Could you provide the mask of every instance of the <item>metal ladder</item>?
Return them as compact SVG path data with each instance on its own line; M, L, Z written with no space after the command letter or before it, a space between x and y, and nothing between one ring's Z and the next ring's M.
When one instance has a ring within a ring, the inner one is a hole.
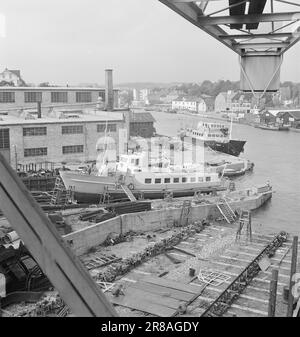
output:
M72 197L72 193L71 189L66 189L64 184L61 178L59 177L57 177L55 183L54 189L53 189L51 198L50 203L50 204L54 205L61 204L65 204L69 202L69 199L70 201Z
M128 188L129 187L123 184L121 184L121 187L122 189L125 193L129 199L129 200L133 202L133 201L137 201L137 200L130 189Z
M236 215L228 203L225 199L221 199L219 203L217 203L217 206L220 212L226 221L226 222L230 224L233 223L237 220L237 216Z
M188 223L188 219L190 211L191 205L191 201L189 200L184 200L181 212L180 220L179 225L182 227L187 225Z
M251 212L247 210L243 210L240 216L239 222L239 226L236 235L236 241L240 240L242 232L242 230L246 225L246 237L247 241L249 238L251 243L252 241L252 235L251 216Z

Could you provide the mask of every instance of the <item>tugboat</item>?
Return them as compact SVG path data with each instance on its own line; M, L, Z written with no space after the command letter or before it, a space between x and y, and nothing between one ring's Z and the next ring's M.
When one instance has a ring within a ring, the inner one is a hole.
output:
M189 128L180 130L180 137L190 137L194 140L199 140L204 142L204 145L209 147L214 150L231 155L238 157L240 153L244 151L244 146L246 143L246 141L240 140L235 140L231 139L231 133L228 126L223 124L217 123L199 122L196 129ZM232 129L232 125L230 129Z

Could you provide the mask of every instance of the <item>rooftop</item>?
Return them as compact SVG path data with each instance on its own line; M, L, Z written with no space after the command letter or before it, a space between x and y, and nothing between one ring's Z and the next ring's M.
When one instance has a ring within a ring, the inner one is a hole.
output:
M130 122L136 123L140 123L143 122L143 123L147 122L151 123L156 121L150 112L140 112L136 113L132 112L130 115Z
M73 114L71 111L63 113L58 112L54 112L54 114L50 114L39 119L35 114L26 113L28 114L21 114L20 116L6 115L0 115L0 127L12 125L17 125L50 124L75 123L90 122L95 122L118 121L123 121L123 113L119 112L115 112L97 111L90 110L83 113L74 112Z
M4 86L5 87L0 87L0 92L3 91L84 91L82 90L90 91L94 91L105 90L105 88L101 87L96 87L98 88L92 87L77 87L67 86L63 87L61 86L53 87L55 86L49 87L51 86L41 87L28 87L30 86L23 87L25 86L19 87L13 87L15 86L10 87ZM114 89L114 91L119 91L119 89Z

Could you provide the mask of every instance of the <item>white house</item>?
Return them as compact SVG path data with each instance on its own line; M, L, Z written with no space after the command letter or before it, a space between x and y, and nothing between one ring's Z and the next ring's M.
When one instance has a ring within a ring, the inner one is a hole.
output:
M1 74L0 72L0 82L4 81L5 82L9 83L13 83L14 86L24 86L25 84L25 83L21 76L20 71L21 70L10 70L6 68Z
M207 107L205 101L201 98L184 98L180 100L173 100L172 103L172 110L187 110L199 113L202 113L207 111Z
M150 90L148 89L133 89L133 101L136 102L134 105L138 105L149 104L149 98Z
M217 96L215 100L215 112L223 112L230 111L232 106L232 100L236 93L232 91L227 91L229 92L222 92L218 95Z

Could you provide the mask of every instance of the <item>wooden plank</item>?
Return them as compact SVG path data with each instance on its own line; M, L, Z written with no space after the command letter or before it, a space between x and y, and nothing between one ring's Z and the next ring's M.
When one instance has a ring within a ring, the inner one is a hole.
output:
M129 308L161 317L169 317L174 313L174 309L173 309L152 303L144 302L143 298L133 297L129 295L130 296L124 296L116 297L110 296L111 303L121 306Z
M196 256L195 254L191 252L176 246L173 246L172 248L181 252L185 254L189 255L193 257L197 257Z
M168 296L175 299L182 301L189 301L193 296L193 294L178 290L164 287L159 285L149 283L141 282L140 281L133 284L130 284L130 287L132 287L143 290L147 292L148 292L162 296Z
M148 283L159 285L168 288L179 290L190 293L195 294L199 292L199 288L198 287L187 284L185 284L167 279L163 279L155 277L148 276L144 278L141 281Z
M136 298L140 298L140 301L150 303L156 304L176 310L180 305L184 303L184 301L180 301L180 300L169 297L166 297L147 292L133 287L131 283L127 288L124 289L124 291L125 297L130 296Z

